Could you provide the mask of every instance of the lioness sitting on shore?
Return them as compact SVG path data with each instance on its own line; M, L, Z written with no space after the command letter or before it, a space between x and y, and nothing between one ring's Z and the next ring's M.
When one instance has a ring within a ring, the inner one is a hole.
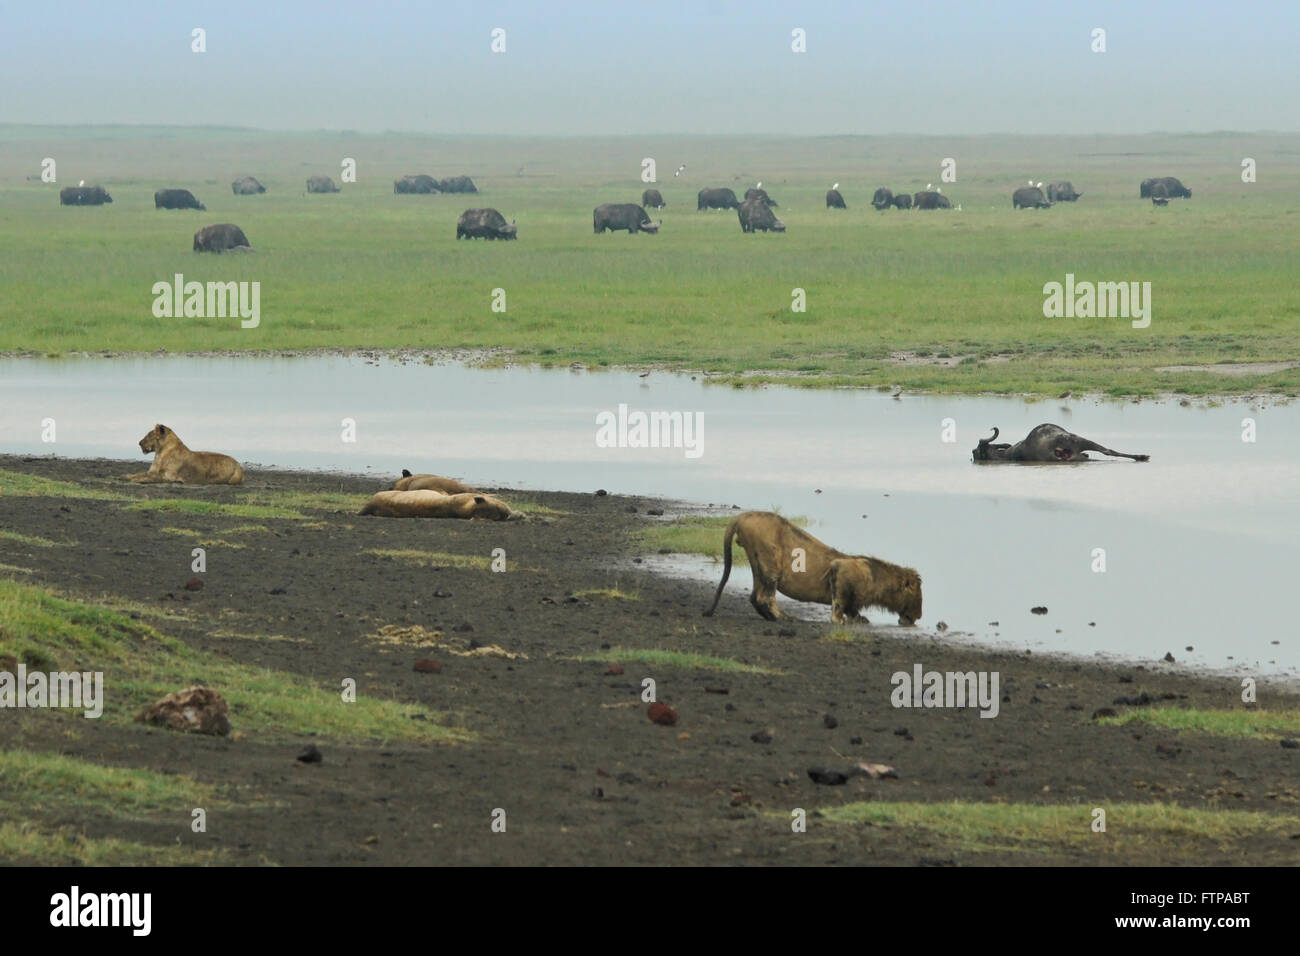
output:
M448 494L473 493L477 490L454 479L430 474L412 474L409 470L403 469L402 477L393 482L389 490L405 491L424 490L435 490Z
M774 599L777 591L795 600L831 605L833 623L845 623L858 618L860 612L874 606L896 613L902 626L912 626L922 615L921 579L917 571L870 557L842 554L775 513L750 511L738 515L728 524L724 539L724 571L712 605L703 615L712 617L732 568L732 538L745 550L753 573L754 585L750 600L759 615L771 621L783 616Z
M467 493L449 494L431 489L418 490L389 490L375 493L358 514L388 517L418 517L480 519L501 521L523 518L522 513L513 512L503 500L481 493Z
M158 424L138 442L142 453L156 453L149 471L124 476L135 483L240 484L243 480L242 466L231 457L221 453L191 451L169 427Z

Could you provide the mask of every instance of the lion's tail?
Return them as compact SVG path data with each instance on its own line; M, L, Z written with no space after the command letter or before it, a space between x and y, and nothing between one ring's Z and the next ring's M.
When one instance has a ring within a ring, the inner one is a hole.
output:
M732 565L732 552L733 540L739 520L739 515L729 523L724 536L724 569L722 578L717 588L712 606L704 612L703 616L712 616L719 602L721 595L729 577Z

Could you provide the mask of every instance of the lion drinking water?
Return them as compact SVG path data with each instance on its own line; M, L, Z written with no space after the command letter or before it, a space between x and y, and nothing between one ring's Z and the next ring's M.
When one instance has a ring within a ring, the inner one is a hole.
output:
M239 484L243 482L243 468L231 457L220 453L191 451L169 427L158 424L138 442L142 453L156 453L149 471L123 476L134 482L143 483L171 482L193 484Z
M901 625L910 626L922 616L921 579L917 571L870 557L846 555L830 547L775 513L750 511L738 515L728 524L724 539L724 571L712 605L703 615L712 617L731 571L733 538L745 550L753 573L754 585L750 600L758 614L771 621L783 616L774 599L777 591L795 600L831 605L833 623L844 623L856 619L860 612L874 605L897 614Z

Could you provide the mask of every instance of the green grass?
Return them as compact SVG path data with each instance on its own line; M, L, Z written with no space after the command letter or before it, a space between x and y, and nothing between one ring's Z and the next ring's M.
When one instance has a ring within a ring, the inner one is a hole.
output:
M443 552L429 552L410 549L364 549L362 553L380 557L385 557L415 564L420 567L438 566L460 568L489 569L492 561L489 556L454 554Z
M59 542L37 536L33 536L5 530L0 530L0 541L6 541L36 547L47 548L65 546L65 542Z
M209 548L245 549L246 545L242 543L228 541L211 537L210 533L189 529L170 527L162 527L159 532L191 539L194 543Z
M116 202L102 208L62 208L56 184L31 183L14 173L0 183L0 286L24 308L0 311L0 352L267 350L319 348L508 348L512 359L552 366L691 368L724 382L884 386L964 392L1096 392L1119 397L1177 390L1193 393L1300 393L1300 369L1236 378L1156 367L1300 358L1300 306L1291 290L1300 266L1299 134L1251 134L1251 150L1268 160L1269 175L1250 185L1239 182L1237 134L1049 137L684 137L561 139L266 133L248 130L0 127L0 168L31 171L36 144L57 139L64 150L82 154ZM190 280L259 280L263 287L261 327L244 331L237 320L154 318L152 284L181 272ZM1084 281L1151 281L1154 307L1151 328L1135 330L1126 319L1049 319L1042 316L1043 285L1068 273ZM690 157L687 175L658 182L668 203L659 236L593 235L589 215L597 203L639 199L638 159L648 150L658 155L661 173L673 157ZM695 192L704 185L745 186L762 177L789 228L785 235L742 235L734 213L696 213ZM868 204L876 185L914 192L937 177L937 156L958 158L958 181L942 186L963 211L876 213ZM1009 196L1027 171L1074 180L1084 198L1043 211L1013 211ZM454 220L467 205L491 205L519 223L517 243L456 242ZM476 178L480 196L393 196L392 179L423 167L437 174L464 169ZM190 251L199 221L236 221L258 250L246 256L204 257ZM364 175L336 196L303 196L305 171L335 154L357 156ZM185 181L209 207L204 216L153 210L152 191L163 182ZM1159 211L1136 196L1141 178L1177 174L1196 194ZM231 196L232 167L253 171L270 190L261 197ZM897 363L891 352L954 357L950 365ZM826 211L823 192L838 179L850 209ZM508 312L490 312L490 289L507 290ZM807 312L790 311L795 287L807 291Z
M640 595L623 591L617 587L611 588L597 588L578 590L573 592L572 596L581 599L585 598L598 597L612 600L631 601L638 601Z
M129 496L75 483L49 479L24 473L0 469L0 497L7 495L23 497L50 497L121 501L130 500Z
M126 505L126 510L155 511L169 513L250 518L259 518L304 519L305 515L290 508L277 505L236 504L189 499L145 499Z
M725 531L734 516L705 517L697 516L685 516L666 522L648 522L636 531L643 550L651 552L667 549L673 553L702 555L722 561ZM733 545L733 566L748 566L747 556L743 548ZM799 527L807 526L807 517L796 516L787 519Z
M1062 849L1102 855L1152 850L1186 854L1202 843L1212 843L1224 850L1245 836L1269 835L1282 839L1300 831L1300 817L1290 814L1197 809L1159 804L1100 804L1106 812L1106 833L1091 831L1093 805L883 802L855 802L820 811L822 818L833 824L895 827L916 835L914 839L936 838L952 849L977 852L1010 851L1031 854L1059 853Z
M1217 736L1271 740L1300 737L1300 709L1290 709L1271 711L1262 709L1248 710L1230 710L1165 707L1150 709L1132 710L1115 717L1099 718L1098 723L1122 726L1133 723L1142 723L1168 730L1209 734Z
M632 662L679 669L778 675L780 671L725 658L714 657L693 653L651 649L637 649L614 647L597 655L581 656L574 659L601 662Z
M67 827L56 830L46 830L30 823L0 822L0 859L14 865L75 866L172 866L219 865L226 862L226 854L219 850L195 850L180 845L156 846L109 838L89 838Z
M341 686L331 679L326 684L293 674L242 664L197 650L117 611L68 600L36 587L0 579L0 654L12 654L32 669L68 671L101 671L104 675L104 720L111 724L130 724L138 710L175 690L201 683L219 691L228 703L234 731L262 735L316 734L341 740L400 739L454 741L471 739L467 731L442 725L438 714L426 714L430 719L415 722L409 716L425 709L360 693L353 704L341 701ZM59 712L82 720L80 711Z
M243 501L248 504L277 508L287 508L356 513L368 499L367 495L327 492L284 490L270 492L252 492L243 497Z

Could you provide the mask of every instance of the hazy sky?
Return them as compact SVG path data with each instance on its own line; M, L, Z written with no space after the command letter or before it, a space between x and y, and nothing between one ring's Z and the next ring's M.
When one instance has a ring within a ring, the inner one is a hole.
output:
M737 133L1105 133L1300 129L1300 3L1290 0L1230 3L1162 0L1113 2L776 2L772 0L646 0L640 3L563 0L530 3L279 0L193 3L182 0L98 0L94 2L0 2L0 122L228 125L284 129L530 134ZM207 52L191 53L191 29L206 29ZM491 30L504 28L506 52L491 53ZM791 30L805 29L807 52L793 53ZM1105 28L1106 53L1092 52L1092 30Z

